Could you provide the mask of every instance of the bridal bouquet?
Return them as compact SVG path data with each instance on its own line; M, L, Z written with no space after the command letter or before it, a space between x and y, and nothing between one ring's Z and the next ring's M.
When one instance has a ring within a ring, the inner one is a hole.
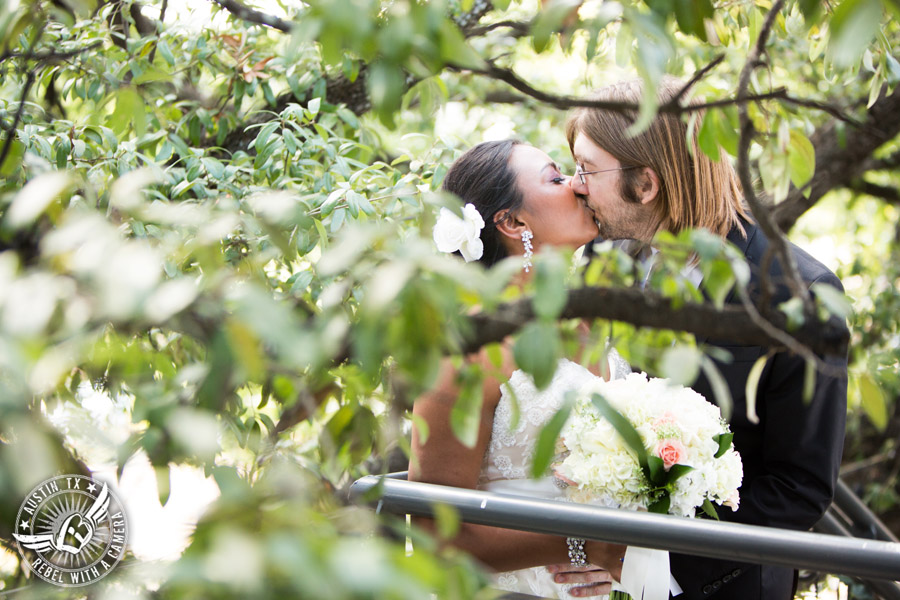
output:
M717 407L692 390L662 379L648 379L645 374L632 373L625 378L608 382L598 379L579 390L569 418L561 431L554 468L555 476L567 484L564 494L569 500L602 506L694 517L698 508L717 519L713 504L726 505L737 511L742 473L742 460L731 444L733 436ZM668 598L669 591L681 591L669 576L668 552L629 547L623 564L622 585L635 599Z

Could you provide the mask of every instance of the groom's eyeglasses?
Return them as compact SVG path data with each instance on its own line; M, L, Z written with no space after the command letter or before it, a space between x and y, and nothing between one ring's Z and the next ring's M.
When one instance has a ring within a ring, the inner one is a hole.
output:
M627 166L608 169L591 171L584 171L582 165L576 165L575 174L580 180L583 186L587 184L586 175L594 174L599 173L637 168L637 166Z

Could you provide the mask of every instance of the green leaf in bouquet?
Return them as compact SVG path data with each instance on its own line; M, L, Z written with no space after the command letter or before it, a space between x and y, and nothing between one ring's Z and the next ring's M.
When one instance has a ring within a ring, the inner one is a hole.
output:
M667 473L665 470L663 460L659 457L650 455L648 457L649 479L652 485L660 487L666 485Z
M608 401L600 394L595 393L592 397L592 401L594 405L603 417L607 419L635 454L642 469L648 478L652 481L651 473L648 459L648 455L640 435L630 422L610 405Z
M706 515L713 519L720 520L714 506L708 498L706 498L700 508L701 508Z
M571 403L564 403L549 421L541 430L538 437L535 454L533 459L530 473L531 477L536 478L543 476L549 468L555 453L556 443L571 411Z
M719 458L724 455L731 446L733 440L734 434L730 432L724 432L713 437L713 440L717 442L719 447L713 458Z
M680 464L674 464L668 472L667 488L673 489L675 482L683 476L694 469L692 466Z
M648 511L652 513L663 514L668 514L671 502L669 494L663 494L655 501L648 506Z

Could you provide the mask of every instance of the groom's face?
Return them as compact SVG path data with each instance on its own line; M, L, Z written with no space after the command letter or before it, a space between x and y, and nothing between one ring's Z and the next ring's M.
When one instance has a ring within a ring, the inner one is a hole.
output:
M593 212L599 228L600 236L606 239L642 239L648 222L645 206L638 202L626 200L622 195L620 162L581 132L576 136L573 146L573 154L576 165L585 173L598 172L584 175L584 184L578 174L572 178L572 185L575 192L587 198L587 204Z

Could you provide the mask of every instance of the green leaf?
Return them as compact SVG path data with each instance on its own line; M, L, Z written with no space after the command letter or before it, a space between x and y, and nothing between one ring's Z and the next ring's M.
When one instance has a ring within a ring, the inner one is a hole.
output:
M720 407L721 414L726 421L730 420L732 412L733 402L729 388L723 376L713 361L708 356L704 355L701 358L701 367L709 382L713 391L715 403Z
M412 422L412 426L418 437L418 441L420 445L426 444L430 434L430 428L426 420L418 414L410 413L410 417Z
M787 318L787 327L789 331L794 330L802 326L805 321L805 317L802 300L796 297L794 297L789 300L780 304L778 308Z
M437 534L440 539L448 540L454 538L459 530L461 520L458 511L453 507L449 505L441 503L436 503L432 505Z
M874 379L867 373L866 373L857 378L861 404L864 411L871 421L880 431L884 431L888 422L888 413L886 397Z
M547 471L554 456L557 441L571 411L571 404L567 402L559 409L541 430L539 434L531 467L531 478L538 478L544 475Z
M729 261L721 259L707 262L702 265L703 277L701 285L709 295L715 306L720 308L724 306L725 301L733 288L736 280L732 265Z
M561 346L556 328L553 324L548 324L537 322L532 322L523 328L514 345L513 352L516 363L523 371L531 375L538 389L543 389L547 387L555 374L561 354Z
M8 177L14 173L21 163L25 152L25 145L18 140L13 140L10 144L10 149L2 164L0 167L0 177Z
M628 420L611 406L605 398L600 394L592 394L592 400L593 404L604 418L613 426L628 446L635 454L642 469L650 480L650 474L649 457L639 433Z
M110 128L121 134L125 132L129 125L133 125L136 135L141 136L146 132L146 110L140 95L133 87L127 86L119 89L115 94L115 108L109 119ZM109 146L115 148L114 143Z
M502 346L498 343L492 343L485 346L485 350L491 364L497 369L501 369L503 364Z
M689 386L693 384L696 379L699 372L702 353L694 347L680 345L667 349L663 355L660 365L660 370L663 376L680 385Z
M811 360L807 360L805 364L804 381L803 393L802 397L805 404L809 404L813 397L815 391L816 381L816 375L817 371L815 362Z
M668 472L667 482L667 486L670 490L674 489L674 483L683 476L694 469L692 466L683 464L674 464Z
M405 77L402 71L397 65L382 61L371 63L367 83L370 96L374 105L378 110L379 117L388 127L393 127L393 113L400 108L402 97L406 87L405 82Z
M704 21L713 17L713 7L710 0L674 0L674 7L676 20L681 31L687 34L691 34L705 42L707 41L706 31Z
M56 200L74 184L72 177L66 172L49 172L31 180L16 194L5 216L5 225L14 228L20 228L31 224Z
M756 360L748 375L745 387L746 413L747 419L754 424L759 424L759 419L756 411L757 393L759 381L768 358L768 355L763 355Z
M815 283L810 286L811 291L833 316L843 320L849 318L853 311L852 305L845 294L831 285L823 283Z
M532 40L532 46L536 52L541 53L547 48L552 35L561 29L563 23L572 11L577 9L581 5L581 0L555 0L551 3L545 3L539 12L531 28Z
M858 63L861 56L866 47L871 43L882 22L883 12L881 0L843 0L835 9L829 25L830 29L830 53L836 65L842 68L846 68Z
M706 515L715 520L719 520L718 514L714 506L711 501L707 498L705 498L701 508Z
M451 429L459 441L468 448L474 448L477 442L480 428L483 399L482 381L480 376L472 370L459 373L460 380L459 395L451 411L450 419Z
M167 43L163 40L160 40L157 44L157 48L160 54L167 63L171 66L175 66L175 59L171 49Z
M734 434L730 432L724 432L713 437L713 440L717 442L718 446L718 449L713 458L719 458L725 454L732 445Z
M537 263L535 271L535 297L532 305L536 314L541 318L551 320L556 319L564 308L568 297L566 285L566 266L560 254L553 253L542 257Z
M790 135L790 140L788 148L788 161L791 181L796 187L801 188L813 177L815 170L815 151L813 145L805 135L796 130L791 130Z
M648 506L648 511L652 513L661 514L667 514L669 510L671 502L669 494L664 494L658 499L654 502Z
M170 470L168 465L154 466L159 501L162 506L165 506L170 496Z
M667 477L667 473L664 466L664 461L660 458L654 455L648 455L648 463L649 475L648 479L652 485L659 487L665 486Z
M441 57L446 63L451 63L465 68L478 69L483 69L487 66L481 57L466 41L459 28L448 19L444 19L441 25L439 45Z
M222 180L225 175L225 168L223 164L215 158L209 157L202 157L201 161L210 176L217 180Z
M701 149L711 160L718 161L720 156L719 151L719 145L717 137L718 130L717 119L717 114L715 110L710 110L705 115L698 136L698 142Z
M313 116L318 115L321 105L321 97L316 97L309 101L307 109Z

